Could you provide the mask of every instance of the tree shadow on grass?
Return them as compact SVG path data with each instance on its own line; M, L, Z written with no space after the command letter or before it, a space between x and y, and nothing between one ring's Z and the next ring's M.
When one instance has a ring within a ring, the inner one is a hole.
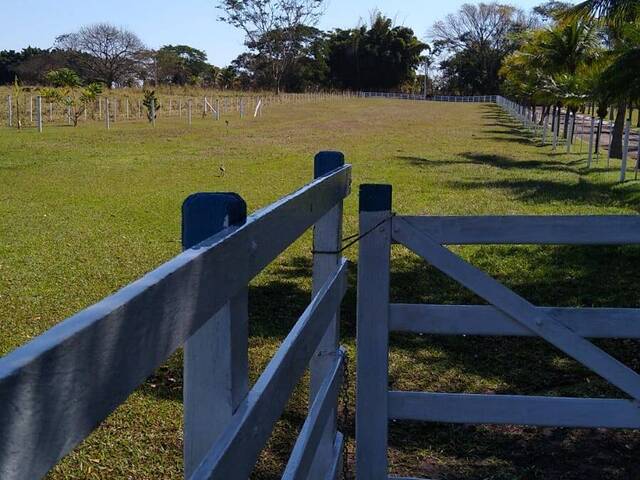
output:
M640 468L635 460L640 444L640 436L634 431L618 431L532 428L513 426L470 426L393 422L390 427L390 466L393 473L403 476L430 478L437 480L471 480L484 479L507 480L582 480L587 479L632 480L640 477ZM416 460L410 463L405 460L407 456Z
M474 165L490 166L504 170L527 170L544 172L553 171L559 171L579 174L580 170L574 167L582 162L579 161L565 162L553 160L519 160L506 156L491 154L482 154L467 152L460 155L465 160L436 160L413 156L397 156L398 159L408 162L412 165L429 168L439 168L444 166L461 165L469 166Z
M638 193L635 189L615 189L613 183L593 183L579 177L577 183L570 183L550 180L517 179L490 181L455 181L449 182L450 187L462 190L485 189L493 189L505 191L521 202L547 205L551 203L558 202L568 205L601 207L627 208L640 213L640 205L637 201Z

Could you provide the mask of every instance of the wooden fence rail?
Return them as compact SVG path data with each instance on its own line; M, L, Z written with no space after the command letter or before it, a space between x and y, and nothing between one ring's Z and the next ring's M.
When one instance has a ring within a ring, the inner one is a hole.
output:
M412 217L392 214L391 186L387 185L362 185L360 195L360 231L369 233L361 242L358 277L357 333L358 351L356 430L356 461L359 480L379 480L387 478L387 421L406 420L471 424L518 424L540 426L595 428L640 428L640 375L592 343L586 338L640 338L640 308L559 308L535 306L499 282L448 249L444 245L501 244L528 244L609 245L640 244L640 216L568 217ZM424 392L388 391L388 342L391 331L449 335L533 336L542 338L615 386L625 395L618 399L538 397L511 395L479 395ZM489 305L410 305L390 303L389 294L391 246L394 242L405 246L442 272L486 301Z
M318 386L314 397L321 407L311 407L317 421L335 425L337 364L342 365L337 343L337 313L346 285L346 264L336 256L314 267L314 294L312 302L254 388L248 392L247 365L247 286L250 281L309 228L315 226L314 238L341 239L341 221L336 221L336 211L341 213L343 199L349 194L351 170L340 153L326 152L316 156L314 182L247 218L245 202L236 194L195 194L183 206L183 253L122 290L65 321L0 360L0 479L38 479L93 431L117 407L176 350L185 344L185 478L245 478L292 389L320 343L321 347L315 354L323 359L310 367ZM312 424L314 434L307 444L315 448L311 468L307 452L301 468L325 474L339 464L341 435L332 430L318 440ZM240 473L228 473L229 464Z

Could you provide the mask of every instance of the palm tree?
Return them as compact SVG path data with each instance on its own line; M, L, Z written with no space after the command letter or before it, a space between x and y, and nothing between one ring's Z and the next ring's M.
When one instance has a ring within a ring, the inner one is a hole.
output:
M557 100L557 107L566 106L568 110L575 114L586 96L579 73L580 69L591 64L598 58L600 50L600 43L596 26L592 23L577 19L570 22L561 23L545 30L538 36L534 49L535 53L534 60L545 73L544 90ZM565 115L564 136L566 138L569 122L569 115Z
M587 20L599 19L608 23L618 26L628 22L634 22L640 15L640 0L588 0L580 3L567 12L570 17L578 17Z
M640 56L640 35L636 32L640 31L640 0L587 0L570 9L565 19L573 20L577 18L589 21L595 20L607 27L609 37L612 48L613 61L611 67L604 72L602 86L609 89L608 96L617 102L617 110L610 148L611 157L622 158L622 140L627 106L637 95L637 81L630 72L638 72L638 60Z

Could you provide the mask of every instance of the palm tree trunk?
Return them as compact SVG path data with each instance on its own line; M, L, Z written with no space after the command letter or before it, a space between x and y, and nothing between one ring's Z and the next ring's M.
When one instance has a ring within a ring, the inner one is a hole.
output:
M611 150L611 158L622 158L622 144L625 122L626 106L626 102L622 101L617 106L617 112L615 120L610 148Z

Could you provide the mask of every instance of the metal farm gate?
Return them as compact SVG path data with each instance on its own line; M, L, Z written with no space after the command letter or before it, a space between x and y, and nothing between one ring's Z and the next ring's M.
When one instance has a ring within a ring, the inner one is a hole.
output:
M443 245L520 244L555 245L611 245L640 244L640 216L529 217L525 216L483 217L419 217L399 216L392 214L392 190L390 185L362 185L360 192L360 230L363 237L360 247L358 279L356 454L358 480L380 480L388 478L387 449L388 420L407 420L467 424L506 424L566 427L640 428L640 375L590 342L587 338L640 338L640 309L541 308L534 305L448 249ZM541 337L624 392L630 399L568 398L509 395L483 395L388 391L388 355L389 333L393 331L446 335L524 336ZM486 301L488 306L462 305L406 305L389 303L391 243L402 244L442 272Z

